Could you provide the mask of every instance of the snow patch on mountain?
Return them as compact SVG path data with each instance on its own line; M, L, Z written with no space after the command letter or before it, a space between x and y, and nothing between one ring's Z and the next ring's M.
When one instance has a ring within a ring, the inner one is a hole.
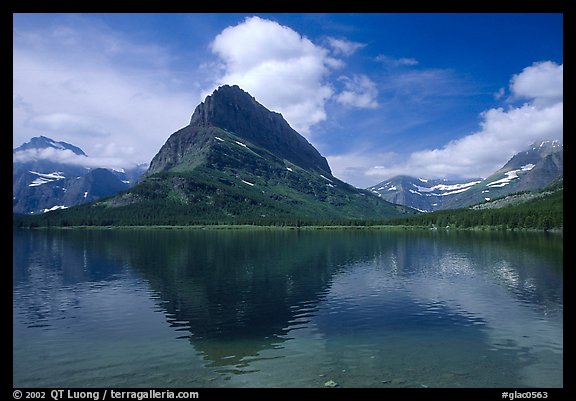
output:
M50 212L51 211L61 209L65 209L69 208L66 206L60 205L56 205L50 208L46 208L42 210L42 213Z
M59 143L52 140L48 138L45 139L47 139L47 143L51 146L58 149L67 149L66 147Z
M51 182L58 180L64 179L66 178L63 174L62 172L43 173L32 171L28 171L31 173L37 176L28 186L31 187L38 186Z
M485 185L491 188L503 187L509 184L515 179L519 178L518 173L523 172L529 171L535 167L535 165L530 163L530 164L523 165L520 169L512 170L505 173L506 177L491 182Z
M124 166L122 162L114 159L102 158L95 159L87 157L83 150L71 144L51 139L40 135L13 150L13 213L34 214L50 211L57 205L73 206L78 204L85 203L104 196L109 196L127 188L137 181L146 169L146 165ZM106 174L99 170L107 170Z
M553 140L551 141L541 141L539 145L536 145L536 143L532 144L532 150L534 151L539 150L544 147L555 148L563 147L563 143L561 141L557 140Z
M470 182L454 184L438 184L431 187L423 187L415 184L411 184L417 188L418 193L424 194L428 196L445 196L459 193L463 192L467 190L472 186L480 182L481 181L472 181ZM422 181L421 179L418 180Z
M529 163L531 164L527 164L523 166L521 166L521 170L524 171L528 171L534 168L535 166L536 165Z
M394 203L405 204L418 210L429 212L437 209L457 195L467 191L482 181L482 178L477 178L465 180L431 179L419 178L407 176L397 176L366 189L385 200Z

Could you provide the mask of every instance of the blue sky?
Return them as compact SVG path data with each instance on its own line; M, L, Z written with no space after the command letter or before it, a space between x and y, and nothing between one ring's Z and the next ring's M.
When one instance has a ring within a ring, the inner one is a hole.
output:
M309 14L13 14L13 147L41 134L77 145L90 156L91 163L125 168L132 163L149 162L172 133L187 125L196 105L221 84L237 84L268 108L282 113L292 127L306 137L328 160L335 176L359 187L367 187L399 173L426 178L466 178L486 176L504 164L514 154L538 139L563 139L563 15L546 13L396 14L359 13Z

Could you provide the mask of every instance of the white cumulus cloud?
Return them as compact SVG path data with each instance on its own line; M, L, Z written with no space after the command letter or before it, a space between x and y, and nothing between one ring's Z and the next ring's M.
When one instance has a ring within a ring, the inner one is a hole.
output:
M217 85L226 84L236 84L247 91L268 108L282 113L293 128L304 134L309 133L311 126L326 119L325 103L333 94L333 88L324 81L330 70L337 62L329 56L329 52L293 30L276 22L256 17L249 17L239 24L225 29L217 35L211 44L211 49L222 61L223 74L218 80Z
M514 76L511 81L510 87L515 96L531 99L538 105L551 105L563 100L563 64L559 65L550 61L535 63L533 65L525 68L521 73Z
M220 60L220 73L214 86L226 84L239 86L251 94L262 104L270 109L281 113L294 129L305 135L310 135L312 126L328 119L325 107L327 101L334 99L342 105L363 108L373 108L378 105L375 99L378 93L375 85L365 74L344 79L344 89L339 94L330 82L332 73L344 66L343 60L333 56L349 56L365 45L360 43L330 37L326 39L328 48L315 44L309 39L290 28L273 21L254 16L246 18L243 22L226 28L215 37L210 46L211 50ZM208 94L215 88L211 88L205 92Z
M329 161L339 164L336 170L341 171L345 180L365 184L371 178L371 185L381 180L402 174L427 178L454 177L466 178L486 176L498 169L515 154L525 149L533 142L540 140L563 139L563 65L547 61L533 64L512 78L510 82L510 90L512 97L527 100L523 105L489 109L482 113L480 126L478 131L447 143L440 148L417 151L405 157L404 161L399 161L397 156L382 158L378 150L368 150L361 158L357 152L347 154L328 156ZM343 162L351 163L344 166Z

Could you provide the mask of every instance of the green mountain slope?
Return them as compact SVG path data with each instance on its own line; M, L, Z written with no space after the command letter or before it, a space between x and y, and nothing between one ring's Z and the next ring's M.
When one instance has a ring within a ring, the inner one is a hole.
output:
M540 230L563 229L563 185L560 179L539 193L515 194L468 208L437 211L407 218L396 219L391 223L398 224L439 228L449 227L460 228L496 227L504 229L535 229Z
M387 218L416 213L413 209L387 202L364 190L358 189L333 177L325 159L277 113L270 112L238 87L222 87L195 109L190 125L173 134L151 162L149 170L135 187L118 195L89 205L47 213L22 224L55 225L145 225L168 224L231 224L248 223L265 224L309 222L332 222L359 219Z

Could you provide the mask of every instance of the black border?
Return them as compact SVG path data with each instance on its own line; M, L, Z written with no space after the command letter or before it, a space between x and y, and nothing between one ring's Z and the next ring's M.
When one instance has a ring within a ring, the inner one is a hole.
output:
M340 3L330 2L328 8L319 2L302 2L255 4L244 2L223 3L180 0L166 0L161 2L124 0L79 0L73 1L51 0L11 0L2 6L10 9L3 12L0 24L7 49L12 36L8 31L12 26L12 13L74 13L78 12L93 13L99 12L120 13L204 13L224 12L229 13L280 13L284 12L323 13L477 13L562 13L564 26L564 57L570 60L564 62L569 68L572 64L570 59L576 49L574 41L576 37L574 8L576 0L502 0L498 2L462 0L458 1L438 0L423 0L385 1L360 4L349 2ZM570 360L564 368L564 388L559 389L481 388L336 388L314 389L290 388L159 388L154 390L197 391L201 400L211 399L218 400L229 398L273 398L280 392L283 397L294 397L305 396L353 399L364 396L395 400L483 400L503 400L502 392L519 393L546 392L548 400L566 400L573 386L569 378L573 377ZM14 391L46 391L46 399L50 399L50 392L56 388L17 389L12 386L12 362L9 369L3 369L3 394L6 400L14 399ZM571 136L576 134L572 127L570 119L576 110L571 92L565 91L565 102L569 110L564 144L570 149ZM4 305L12 305L12 290L6 284ZM571 355L570 336L564 344L564 356ZM565 208L565 226L570 227L571 208ZM99 391L99 401L106 390L102 388L86 388L85 391ZM565 283L572 284L570 269L565 269ZM114 388L119 391L147 391L152 389ZM566 87L573 88L571 73L566 75ZM4 173L13 169L6 154ZM569 167L567 173L568 181L574 181ZM9 360L6 351L4 359L7 365ZM6 208L8 212L8 196L6 196ZM570 187L566 193L570 196Z
M561 13L565 11L572 0L502 0L498 1L458 0L404 0L357 3L349 1L341 2L313 2L309 1L273 2L252 2L242 1L230 2L167 0L161 2L126 0L75 0L10 0L12 12L52 12L56 13L71 12L107 12L130 13L139 12L143 13L154 12L167 13L198 12L253 13L284 12L331 13L383 12L422 13L458 13L462 12L499 13L521 12L534 13Z

